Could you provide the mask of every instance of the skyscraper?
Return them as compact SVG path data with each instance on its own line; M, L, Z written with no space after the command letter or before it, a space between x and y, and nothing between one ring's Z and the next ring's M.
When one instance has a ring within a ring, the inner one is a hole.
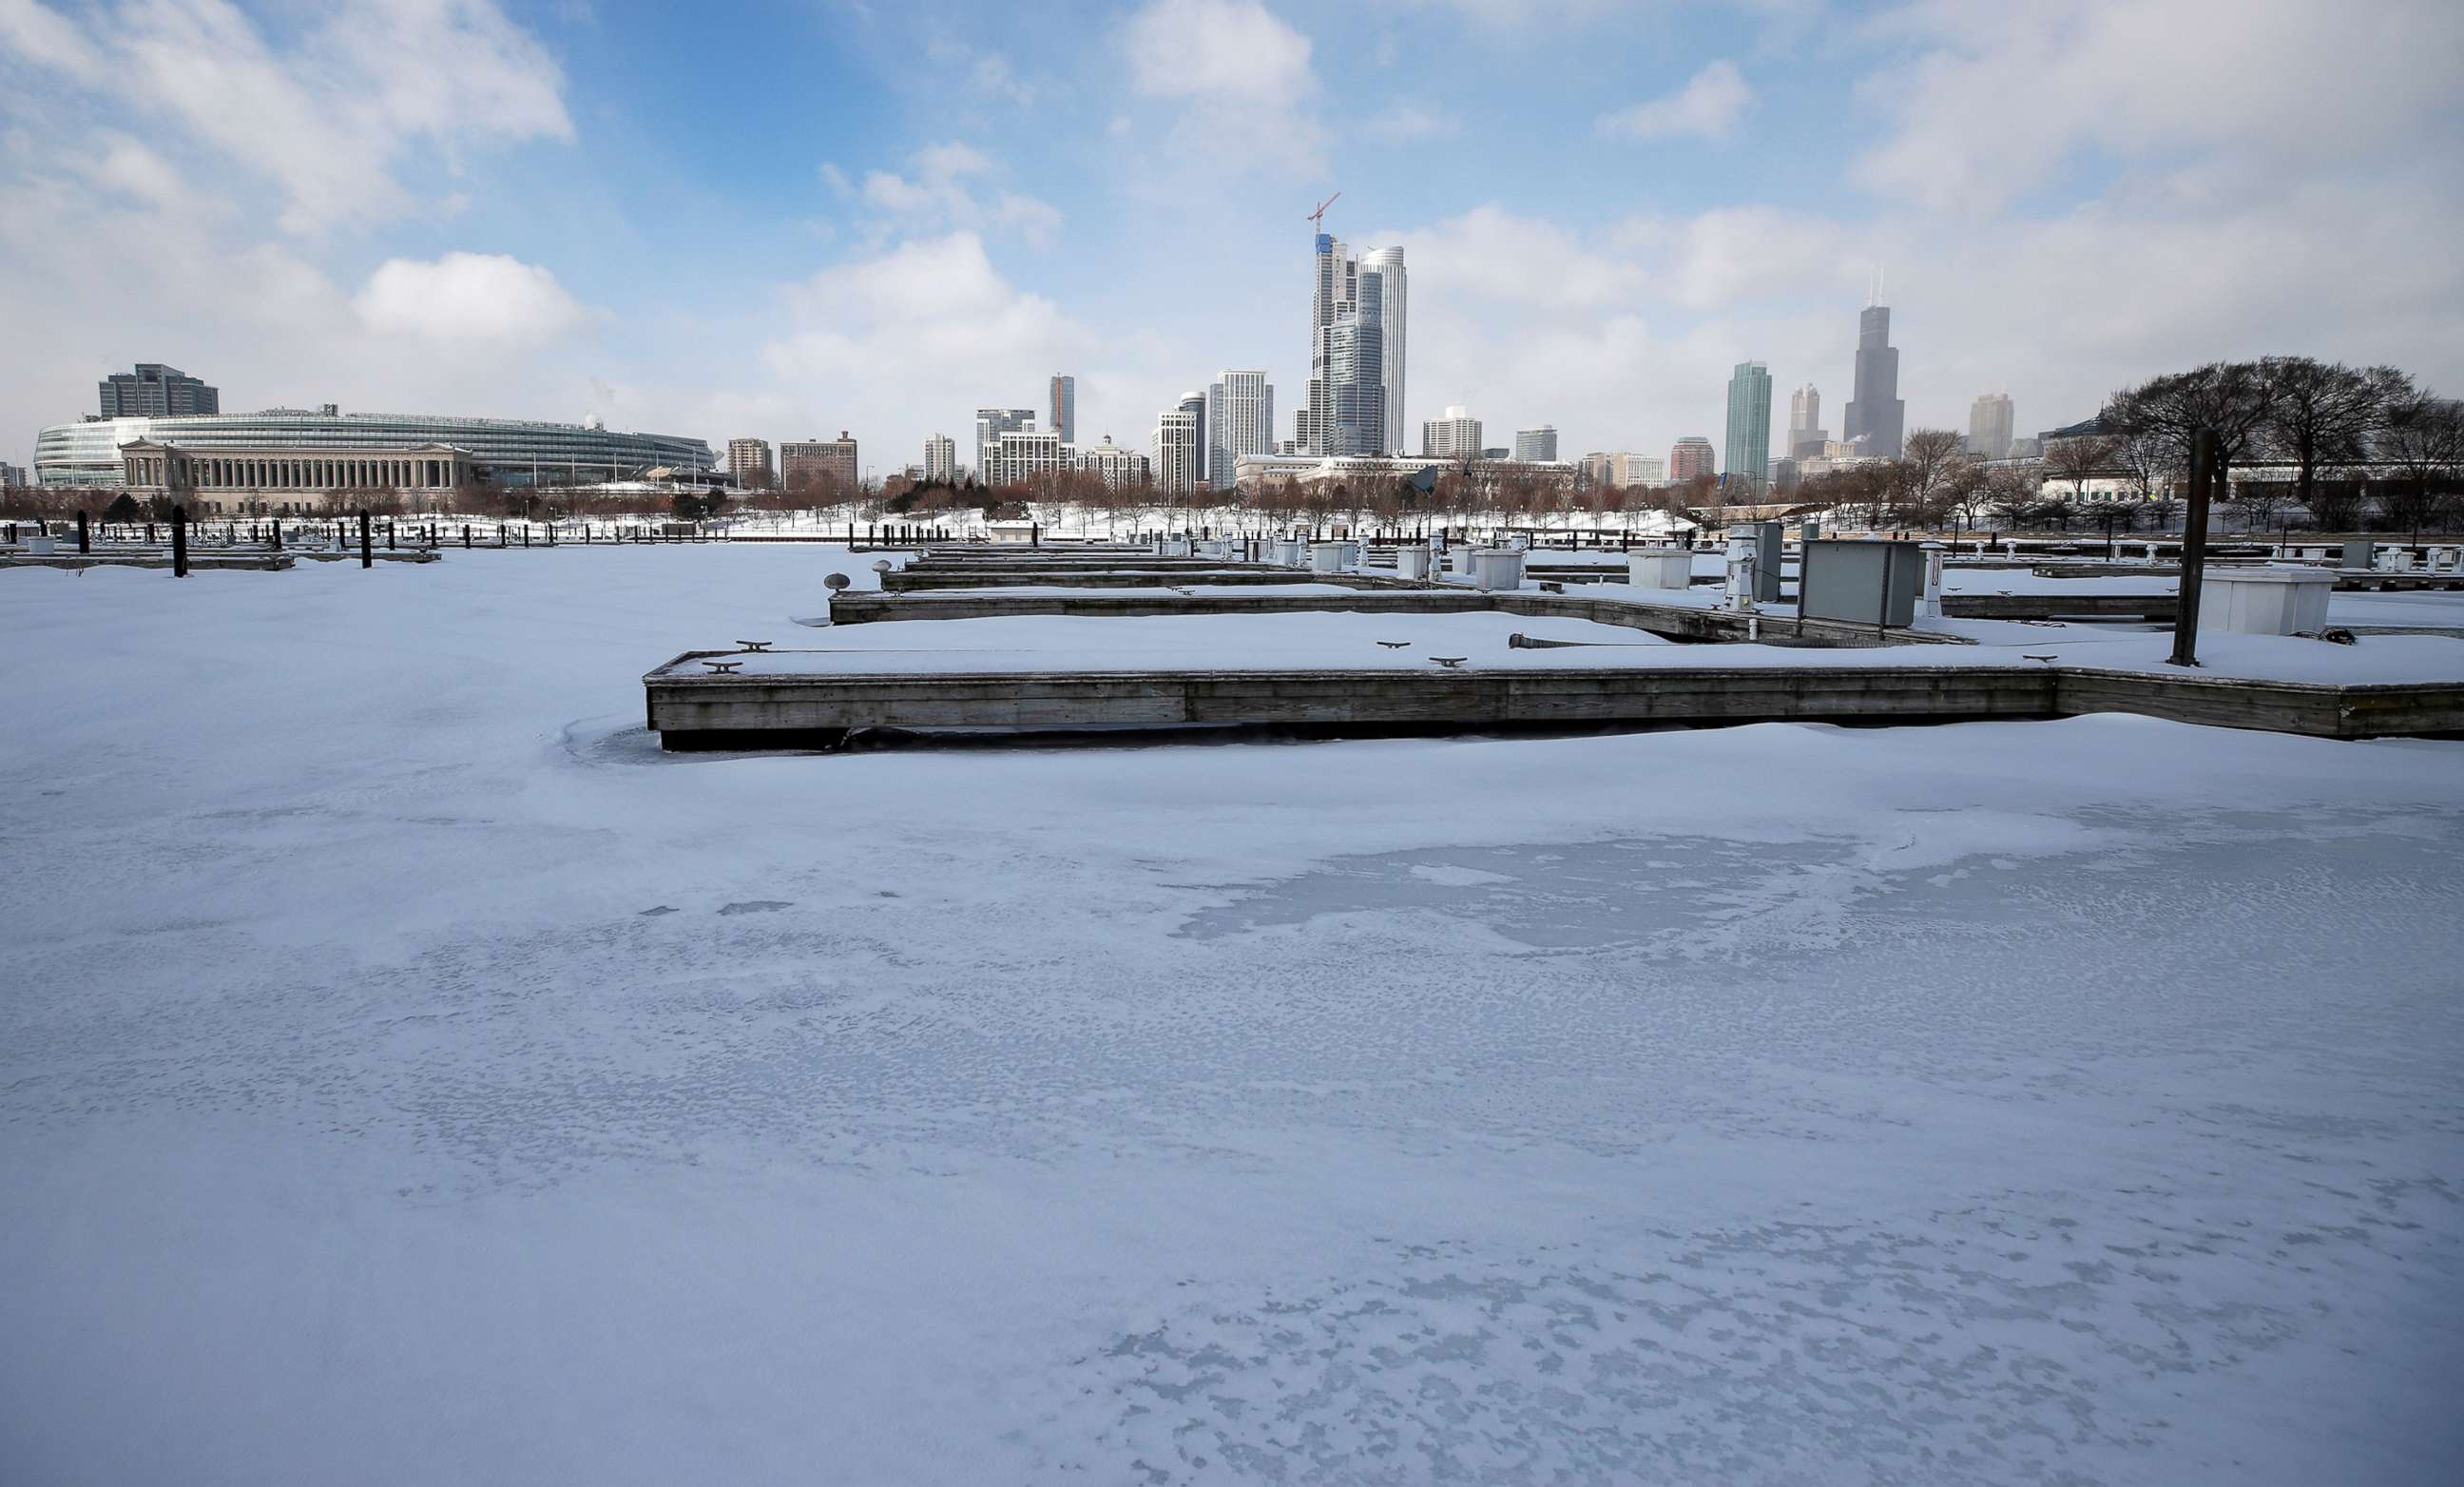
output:
M727 447L726 462L729 474L740 487L766 488L772 481L771 447L766 440L747 437L729 439Z
M1193 475L1195 481L1203 482L1211 477L1207 458L1210 434L1206 423L1204 394L1198 391L1184 392L1177 405L1177 411L1191 414L1194 420L1196 450Z
M1035 416L1033 410L979 408L976 411L976 467L980 480L984 478L992 447L1003 434L1034 428Z
M1979 395L1972 404L1967 449L1970 455L1987 459L2010 458L2013 451L2013 402L2005 392Z
M1160 413L1152 437L1152 475L1157 490L1168 495L1184 495L1194 491L1198 477L1199 442L1196 414L1177 407Z
M1048 427L1059 434L1064 445L1075 445L1075 379L1072 375L1057 374L1050 378L1048 393Z
M1696 477L1715 474L1715 455L1709 440L1703 435L1682 437L1672 448L1668 463L1668 477L1675 482L1683 482Z
M1481 420L1470 416L1465 406L1447 406L1444 418L1422 422L1422 456L1430 458L1457 458L1479 455L1482 450L1483 426Z
M1378 277L1382 340L1380 362L1384 389L1380 425L1384 438L1377 453L1400 453L1406 435L1405 387L1408 278L1401 246L1367 250L1360 258L1360 274Z
M954 438L945 434L935 433L928 436L924 446L923 475L926 481L937 483L955 483L957 477Z
M1772 382L1764 363L1749 361L1736 365L1727 391L1727 424L1723 471L1731 484L1743 480L1759 487L1768 483L1772 396Z
M1897 393L1899 351L1889 344L1890 308L1876 301L1860 313L1859 347L1855 359L1854 395L1844 411L1843 441L1853 441L1864 434L1869 455L1895 459L1903 453L1904 405Z
M219 414L219 389L164 364L137 364L133 373L113 373L99 382L100 415L105 418L124 416L180 416Z
M1244 456L1262 455L1273 452L1273 389L1264 369L1224 369L1207 388L1204 425L1208 445L1205 470L1215 489L1230 489L1236 481L1238 461Z
M1821 425L1820 395L1816 388L1809 383L1799 388L1792 396L1790 424L1786 446L1787 456L1796 458L1820 455L1823 445L1829 441L1829 431Z
M1545 424L1537 428L1518 431L1515 437L1513 458L1520 462L1556 462L1558 455L1558 436L1554 426Z
M1296 414L1295 434L1304 452L1328 455L1366 455L1387 453L1399 442L1406 282L1401 248L1375 249L1356 259L1331 234L1317 235L1311 317L1311 358L1306 410Z

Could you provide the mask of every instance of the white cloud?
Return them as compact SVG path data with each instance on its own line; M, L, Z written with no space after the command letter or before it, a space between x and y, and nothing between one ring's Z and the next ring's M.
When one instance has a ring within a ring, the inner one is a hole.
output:
M814 401L832 411L822 421L872 432L912 427L921 418L957 436L969 432L954 427L976 402L1020 397L1053 370L1092 356L1098 339L1043 297L1016 289L997 271L979 234L964 231L905 242L876 255L827 268L784 292L784 321L790 328L763 344L760 360L778 379L815 389Z
M547 269L504 255L454 252L430 263L400 258L385 261L372 275L353 304L363 323L373 332L440 341L531 345L560 338L583 324L589 316Z
M926 55L938 66L938 75L945 76L961 72L969 78L972 93L979 99L1001 99L1022 108L1032 107L1038 94L1036 86L1018 76L1009 57L997 53L983 53L946 35L933 37L926 42Z
M2274 194L2151 211L2140 199L2095 201L2052 217L1970 220L1912 213L1851 220L1759 206L1629 219L1596 234L1491 207L1375 239L1405 243L1413 263L1412 419L1463 399L1494 427L1556 422L1572 448L1662 450L1683 433L1721 434L1724 384L1734 362L1763 359L1782 388L1814 381L1836 405L1848 395L1859 310L1872 267L1887 266L1910 426L1961 426L1976 392L2005 387L2016 396L2022 433L2084 418L2116 386L2213 359L2299 351L2358 364L2389 361L2451 389L2464 387L2464 265L2446 250L2458 211L2456 184L2415 173L2389 185L2323 177L2287 182Z
M993 203L987 214L990 221L999 226L1018 233L1029 242L1038 246L1047 246L1058 233L1062 220L1060 211L1040 199L1004 191Z
M1507 304L1567 310L1595 311L1637 302L1647 286L1643 267L1615 253L1586 245L1578 235L1543 219L1513 214L1492 203L1456 217L1407 233L1388 232L1363 241L1404 244L1412 280L1412 301L1416 314L1434 304L1466 297Z
M1319 88L1309 39L1257 0L1153 0L1127 20L1117 36L1135 94L1175 103L1180 109L1164 144L1176 161L1201 155L1227 171L1274 170L1315 176L1324 166L1326 134L1309 110ZM1150 186L1148 195L1169 196Z
M1455 136L1461 129L1461 121L1448 113L1399 100L1390 105L1386 112L1370 120L1363 125L1364 131L1372 137L1391 143L1410 143Z
M1265 104L1290 102L1315 88L1310 41L1256 0L1153 0L1126 25L1123 40L1136 92L1153 98L1230 100Z
M1841 226L1818 215L1762 206L1720 207L1684 218L1635 216L1617 224L1609 238L1614 244L1636 253L1638 263L1661 297L1687 310L1718 310L1748 302L1793 299L1845 283L1871 252Z
M11 54L87 84L103 80L105 61L74 22L33 0L0 0L0 54Z
M1706 138L1726 137L1751 100L1751 91L1734 63L1722 58L1706 64L1678 92L1600 116L1597 123L1601 133L1645 139L1695 136Z
M187 144L274 184L284 198L278 220L285 231L305 233L403 214L415 200L394 172L401 161L426 148L451 164L456 151L473 144L574 137L561 99L561 74L543 49L487 0L354 0L336 6L285 48L273 45L248 16L225 0L133 0L119 11L80 24L28 0L0 0L0 43L71 82L108 91L107 106L161 112L183 128Z
M1023 107L1033 105L1036 90L1016 77L1008 61L1000 55L987 55L975 58L971 71L975 88L979 95L1003 98Z
M927 144L911 157L913 176L881 170L867 171L860 189L863 199L904 227L923 230L997 228L1015 233L1039 247L1050 244L1064 220L1057 207L1023 193L1002 189L981 198L968 178L993 173L996 163L974 147L958 141Z
M917 151L913 158L916 169L927 178L943 179L986 171L991 167L991 161L973 146L957 142L945 142L928 145Z
M1854 177L1868 188L1930 206L1991 207L2045 180L2078 150L2094 149L2126 160L2162 158L2186 148L2221 151L2248 163L2247 187L2271 190L2297 163L2364 160L2373 147L2412 138L2418 120L2449 106L2454 59L2464 54L2464 12L2448 0L2380 0L2367 6L2329 6L2296 0L2065 0L1985 9L1947 0L1925 0L1879 18L1867 29L1870 40L1915 49L1912 57L1867 79L1862 95L1891 122L1889 137L1856 161Z

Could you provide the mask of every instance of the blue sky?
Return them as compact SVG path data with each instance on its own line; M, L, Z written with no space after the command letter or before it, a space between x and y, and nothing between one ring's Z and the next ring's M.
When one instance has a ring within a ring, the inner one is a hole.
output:
M1306 377L1307 211L1338 189L1327 226L1353 244L1402 244L1412 270L1411 419L1463 401L1494 431L1554 421L1569 454L1720 437L1729 365L1763 359L1782 391L1814 381L1836 429L1867 277L1887 270L1911 424L1961 424L1976 392L2012 391L2023 432L2083 416L2115 385L2196 360L2284 350L2396 364L2464 388L2464 275L2450 249L2464 222L2452 72L2464 33L2453 6L2393 0L2359 11L2299 0L2027 0L2011 6L1618 3L1615 0L1142 0L1133 4L495 5L484 0L0 5L0 322L17 331L0 373L0 458L24 459L36 427L90 409L96 376L139 360L169 360L222 385L230 409L337 400L351 408L578 417L711 438L856 433L881 470L913 460L930 431L965 436L974 406L1035 404L1051 370L1081 377L1081 433L1143 445L1155 411L1226 365L1270 368L1284 433Z

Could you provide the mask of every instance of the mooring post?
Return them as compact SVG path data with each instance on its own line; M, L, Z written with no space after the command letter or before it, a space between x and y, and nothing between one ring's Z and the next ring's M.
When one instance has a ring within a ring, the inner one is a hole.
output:
M90 552L89 518L87 513L81 509L77 513L78 552L82 555Z
M2211 500L2221 445L2214 430L2202 430L2193 438L2183 553L2179 582L2174 643L2169 662L2177 666L2197 667L2195 650Z
M469 523L464 523L461 528L462 544L468 551L472 546L471 529Z
M361 562L363 569L370 569L373 566L372 533L370 514L366 508L361 508L358 513Z
M171 543L174 577L185 578L188 573L188 562L186 514L184 506L174 505L171 514Z

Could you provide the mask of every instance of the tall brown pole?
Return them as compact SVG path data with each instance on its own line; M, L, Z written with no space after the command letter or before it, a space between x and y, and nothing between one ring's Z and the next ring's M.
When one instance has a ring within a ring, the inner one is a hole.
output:
M2179 666L2197 667L2195 652L2211 493L2219 461L2219 441L2214 430L2201 430L2194 436L2191 449L2189 491L2179 585L2174 644L2169 663Z

